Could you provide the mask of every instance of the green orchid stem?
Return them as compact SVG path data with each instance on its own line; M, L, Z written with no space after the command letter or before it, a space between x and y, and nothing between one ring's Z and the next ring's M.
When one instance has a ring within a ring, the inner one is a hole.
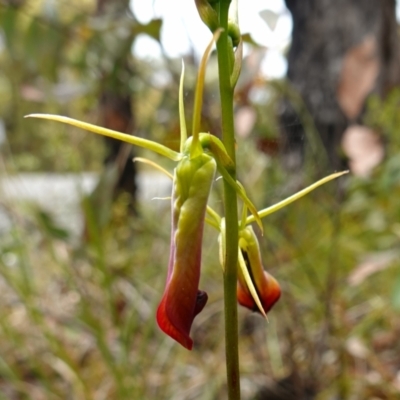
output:
M224 196L226 227L226 247L224 277L224 300L225 322L225 341L228 395L228 400L240 400L240 377L239 368L238 335L237 296L236 290L237 280L238 250L238 215L236 191L224 179ZM233 100L233 90L230 80L232 69L230 62L232 57L228 34L228 16L231 0L220 0L218 10L220 25L223 30L217 43L217 47L222 121L222 140L226 149L234 164L233 172L230 172L233 179L237 180L235 174L236 163L234 129Z

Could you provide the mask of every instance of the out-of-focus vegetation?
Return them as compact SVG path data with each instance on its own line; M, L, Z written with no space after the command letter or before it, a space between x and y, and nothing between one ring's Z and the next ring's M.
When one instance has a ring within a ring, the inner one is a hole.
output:
M89 203L83 199L82 208L87 227L79 240L54 221L52 212L1 199L0 206L10 218L12 226L0 235L0 399L225 399L224 344L222 340L222 282L215 231L206 227L201 288L209 293L209 303L193 324L195 347L190 353L159 332L155 320L155 311L164 288L169 248L169 202L141 204L135 217L130 213L126 198L122 194L112 206L108 223L100 226ZM400 390L400 213L398 205L400 194L399 91L395 91L384 101L372 97L365 121L386 138L387 158L368 178L349 177L321 188L300 201L266 219L262 242L265 266L281 283L284 294L269 316L269 322L240 309L240 347L243 399L274 399L263 394L275 379L284 397L327 399L398 399ZM117 47L126 37L144 31L157 39L158 20L144 28L130 16L123 28L107 25L107 18L94 17L93 2L60 2L10 1L1 3L0 114L7 135L1 146L1 177L26 171L57 172L100 171L104 143L90 134L47 122L22 119L29 112L53 112L95 122L100 69L111 68ZM238 103L257 115L251 132L238 137L239 176L259 208L274 203L325 173L325 166L312 150L303 172L293 176L283 170L277 152L278 127L274 114L285 85L267 83L245 69L238 91ZM136 99L137 132L175 147L177 142L177 82L181 61L164 59L157 64L131 58L135 74L126 78L128 88ZM207 129L218 132L216 84L210 61L204 118ZM187 88L193 83L195 68L188 60ZM218 208L219 180L213 205ZM313 132L305 113L303 123ZM187 94L187 106L190 111L191 93Z

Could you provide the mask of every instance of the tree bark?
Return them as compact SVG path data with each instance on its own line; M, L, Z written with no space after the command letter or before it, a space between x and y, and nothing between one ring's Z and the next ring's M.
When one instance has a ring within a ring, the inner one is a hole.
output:
M326 150L330 164L335 168L343 168L344 161L340 154L340 146L343 133L350 124L361 122L367 96L373 92L383 96L393 87L400 84L400 58L398 29L395 17L395 0L381 0L377 1L363 0L285 0L293 18L292 44L288 56L288 70L287 77L293 89L300 95L312 118ZM284 144L284 155L290 168L297 169L304 160L304 145L307 135L302 116L295 109L292 102L287 99L283 102L281 117Z
M125 43L120 46L118 52L109 56L114 65L111 71L104 71L100 86L99 106L100 124L107 128L126 133L133 133L135 122L132 105L132 96L129 90L126 80L133 72L129 62L131 48L133 37L128 36ZM117 164L118 175L118 179L115 185L114 197L121 192L128 192L132 197L132 208L134 203L136 191L135 177L136 173L133 161L131 146L110 138L105 138L107 153L104 162L106 165L113 164ZM118 20L125 17L129 12L129 1L125 0L98 0L96 14L100 16L106 16L108 20L118 24Z

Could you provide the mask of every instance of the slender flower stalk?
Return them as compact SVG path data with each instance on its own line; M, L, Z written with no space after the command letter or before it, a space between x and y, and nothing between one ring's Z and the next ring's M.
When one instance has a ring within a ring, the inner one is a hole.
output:
M224 185L224 196L226 232L224 251L224 300L225 322L225 347L228 399L233 400L240 400L240 379L239 364L238 331L237 296L236 291L238 255L238 220L237 195L225 178ZM217 6L217 10L220 26L224 31L217 45L217 50L219 74L219 84L221 103L222 131L223 142L234 165L231 174L232 179L236 179L236 157L234 127L233 98L234 86L231 79L234 68L234 55L230 39L228 35L228 17L231 0L220 0Z

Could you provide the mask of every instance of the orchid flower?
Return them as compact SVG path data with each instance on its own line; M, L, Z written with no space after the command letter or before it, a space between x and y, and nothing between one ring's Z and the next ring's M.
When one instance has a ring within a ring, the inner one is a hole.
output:
M203 55L200 66L195 94L192 134L188 139L184 114L183 93L184 67L182 70L179 93L180 130L181 136L180 152L176 152L158 143L106 129L62 116L42 114L34 114L27 116L62 122L106 136L121 140L153 151L178 162L174 171L171 207L172 213L170 256L165 291L157 311L157 321L160 328L168 335L190 350L193 344L189 335L191 326L195 317L203 308L207 301L207 293L198 289L200 277L202 238L208 199L217 167L222 176L237 190L238 194L252 213L258 224L262 226L255 207L248 198L241 185L232 178L230 173L233 163L219 138L206 133L200 133L200 122L203 90L206 64L214 43L219 38L220 30L217 30Z
M239 232L239 263L237 291L237 296L239 304L253 311L257 311L266 317L266 314L279 299L281 294L280 286L274 277L264 270L262 263L260 250L257 238L252 227L248 226Z
M251 224L256 221L253 215L247 216L247 209L245 203L242 210L242 219L239 225L238 270L237 297L239 304L249 309L249 310L258 312L266 318L267 313L279 299L281 294L281 289L276 279L263 268L261 254L257 238ZM294 202L324 184L343 175L348 173L348 171L342 171L323 178L291 196L271 206L257 212L259 217L263 218ZM220 233L219 238L220 251L219 252L222 267L224 270L225 264L225 241L226 234L224 218L220 218L218 228ZM207 211L210 215L215 215L215 211L208 208Z
M217 29L201 60L196 87L193 120L192 134L188 139L184 113L183 94L184 66L182 70L179 92L180 133L181 137L180 152L174 151L158 143L100 127L63 116L46 114L31 114L26 117L40 118L64 123L151 150L178 163L172 175L153 162L147 161L171 176L173 183L171 202L171 211L172 217L170 255L165 289L157 311L157 321L159 326L165 333L188 349L192 348L193 342L189 335L194 318L204 307L207 301L207 294L199 289L202 241L204 221L220 231L220 249L222 266L225 267L224 256L225 236L224 219L207 205L210 192L217 169L225 181L234 188L243 203L243 214L239 229L239 266L238 299L240 304L265 315L279 298L280 290L277 281L263 269L257 239L250 224L256 222L262 230L261 218L291 203L327 181L334 179L346 172L331 175L273 206L258 212L240 183L232 178L231 172L234 168L234 164L227 153L223 144L218 138L208 133L200 133L200 122L203 90L206 64L214 42L218 40L221 31ZM247 209L252 214L247 216Z

